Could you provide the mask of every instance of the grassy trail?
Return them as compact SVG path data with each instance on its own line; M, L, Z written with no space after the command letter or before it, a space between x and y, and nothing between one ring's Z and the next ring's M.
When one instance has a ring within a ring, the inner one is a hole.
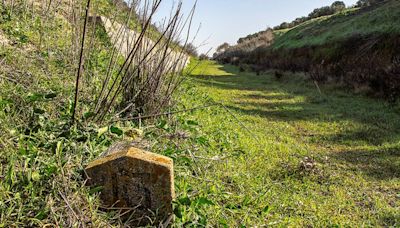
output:
M229 111L218 107L196 112L190 116L199 122L205 134L212 138L226 138L227 145L221 149L218 145L222 143L211 140L207 154L200 155L221 158L203 162L198 170L203 180L178 178L178 186L187 186L181 182L187 181L202 193L208 196L216 204L205 211L211 224L234 226L240 224L251 225L300 226L334 227L343 226L400 226L400 113L381 101L350 94L331 87L322 87L323 96L319 95L314 86L301 75L294 77L287 75L278 80L270 73L258 76L252 73L240 72L236 67L218 65L213 62L201 62L199 66L192 74L190 84L194 86L184 100L188 106L204 104L206 98L225 105ZM252 131L251 135L239 122ZM188 191L179 188L178 192Z

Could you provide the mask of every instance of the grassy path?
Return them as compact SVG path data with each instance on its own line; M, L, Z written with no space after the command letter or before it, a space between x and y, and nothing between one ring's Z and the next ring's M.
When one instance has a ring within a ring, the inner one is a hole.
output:
M223 66L210 62L202 62L192 74L190 85L194 85L183 99L184 104L190 106L203 104L208 99L224 104L229 109L228 113L223 108L213 108L185 115L199 122L203 132L209 139L205 149L199 149L196 156L213 158L206 161L199 160L195 169L201 178L178 178L178 192L185 192L179 196L182 201L191 191L182 186L189 186L198 195L205 195L214 203L202 212L207 214L208 224L234 226L241 224L251 226L255 225L336 227L341 226L400 226L400 113L381 101L353 95L330 87L322 88L325 95L321 97L313 85L301 76L286 75L278 81L271 72L258 76L252 73L244 73L232 66ZM250 129L255 138L239 124L237 118ZM191 217L187 211L187 221ZM234 119L229 113L236 115Z

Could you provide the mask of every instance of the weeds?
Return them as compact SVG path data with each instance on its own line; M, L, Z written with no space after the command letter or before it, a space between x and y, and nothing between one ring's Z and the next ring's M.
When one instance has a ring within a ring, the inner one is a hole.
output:
M189 20L183 20L179 11L170 19L162 32L157 32L150 19L148 12L141 16L140 21L133 8L116 8L114 4L101 0L91 1L91 8L86 10L85 6L89 2L71 1L33 1L17 0L0 2L0 30L11 44L0 47L0 180L0 227L25 226L105 227L127 225L120 221L120 211L104 212L99 207L98 192L85 186L84 167L114 142L125 140L133 140L133 132L144 125L143 121L118 123L98 125L93 121L96 99L100 97L101 86L105 77L109 76L110 81L121 87L119 93L115 97L114 105L107 109L100 109L106 123L125 107L122 93L137 92L149 85L145 81L158 84L157 95L165 90L163 103L169 104L170 98L181 80L180 72L183 66L175 64L176 59L182 59L187 56L177 44L178 32L189 25ZM118 45L114 46L104 26L91 22L92 14L98 13L109 18L110 23L126 28L138 29L142 37L135 47L131 47L137 54L126 60ZM126 110L120 115L126 117L140 113L156 113L163 111L165 106L156 106L157 110L139 110L146 105L138 103L132 110ZM123 91L125 87L140 80L141 84L132 91ZM126 66L122 72L125 78L123 82L118 79L118 70L126 62ZM74 112L76 124L71 127L70 122ZM107 81L104 91L109 92L111 86ZM81 76L74 82L74 79L79 71ZM79 91L76 97L72 96L72 91ZM136 78L139 68L141 79ZM147 8L154 13L156 8ZM180 53L172 58L172 53ZM148 69L144 65L154 67ZM153 76L158 78L143 78ZM128 80L131 76L134 80Z

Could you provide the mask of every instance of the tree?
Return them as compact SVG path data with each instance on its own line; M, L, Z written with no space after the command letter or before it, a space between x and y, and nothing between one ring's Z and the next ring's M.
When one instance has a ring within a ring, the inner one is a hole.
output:
M297 18L293 21L293 22L295 26L296 26L310 19L307 17L303 17L305 16Z
M195 56L193 57L198 57L198 54L197 49L192 43L188 43L185 48L185 51L190 55Z
M287 22L283 22L282 24L281 22L280 29L285 29L289 28L289 23Z
M357 7L367 7L384 1L386 0L359 0L356 4Z
M343 11L346 7L345 3L342 1L334 1L336 2L332 3L331 8L335 11L333 12L338 12Z
M201 54L199 57L200 60L209 60L209 56L208 56L205 54Z
M326 7L322 7L320 8L314 9L314 11L309 14L309 17L312 18L317 18L323 16L331 15L335 13L335 11L329 6L324 6Z
M223 43L223 44L217 47L216 52L218 53L222 53L226 51L226 50L230 48L230 45L227 43Z

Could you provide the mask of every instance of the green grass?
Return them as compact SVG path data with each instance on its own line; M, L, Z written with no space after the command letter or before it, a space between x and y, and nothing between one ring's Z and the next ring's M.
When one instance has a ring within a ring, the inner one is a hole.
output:
M84 114L91 107L90 102L93 98L94 91L100 82L100 75L105 75L107 71L109 41L104 36L104 31L99 28L96 32L97 38L93 42L93 46L86 62L85 69L88 73L82 82L80 110L78 117L81 123L77 126L69 127L76 71L76 64L73 58L71 43L72 37L70 24L62 17L51 11L45 19L39 12L25 10L19 1L12 13L9 9L0 7L0 29L11 43L0 47L0 212L0 227L41 227L47 225L70 227L88 225L104 227L114 223L118 224L118 220L112 219L114 215L98 210L99 202L95 194L85 186L84 166L114 142L125 137L111 132L111 125L102 135L98 133L102 127L85 121ZM132 128L134 123L124 126Z
M367 8L365 9L345 11L336 15L327 17L323 17L308 21L282 34L276 39L272 46L274 48L295 48L307 46L316 46L339 41L345 40L354 36L380 35L389 34L400 34L400 24L397 22L400 21L400 2L392 0L378 7Z
M46 11L46 17L42 8L32 8L22 1L15 1L13 9L0 3L0 33L9 41L7 45L0 45L0 227L41 227L45 226L64 227L80 227L85 226L102 227L123 226L118 216L118 211L107 212L99 209L100 204L97 192L85 186L86 177L84 171L85 166L95 159L113 143L125 140L133 140L129 132L139 127L138 123L130 122L109 124L109 117L101 124L88 121L85 117L93 107L93 102L100 89L102 80L106 74L111 55L111 44L103 28L99 27L95 31L89 26L88 34L95 34L95 38L88 37L86 47L85 73L81 82L80 99L77 116L78 120L76 125L70 126L70 122L74 93L78 50L71 43L74 37L72 26L63 15L65 8L60 7L58 12L52 10ZM141 123L146 135L138 138L145 137L149 145L167 129L162 119ZM115 8L106 1L96 1L95 8L106 15ZM152 28L150 35L161 35ZM91 45L90 54L87 48ZM113 71L119 71L117 66ZM199 203L203 203L200 197Z
M333 87L323 87L324 96L320 96L313 84L300 75L293 77L286 75L282 80L276 80L271 72L258 76L252 73L240 73L236 67L218 65L213 62L200 62L181 96L181 107L193 107L215 102L225 105L227 110L220 106L212 107L179 116L179 119L195 121L203 144L184 150L179 157L184 155L190 158L187 164L177 161L177 187L179 211L182 215L177 224L201 223L201 218L206 218L207 225L233 227L243 225L251 227L256 225L329 227L398 226L400 221L400 116L398 111L379 100L375 100L340 91ZM206 197L211 203L198 208L185 201ZM302 164L310 159L314 168L306 169ZM180 148L186 144L172 143L172 148Z

